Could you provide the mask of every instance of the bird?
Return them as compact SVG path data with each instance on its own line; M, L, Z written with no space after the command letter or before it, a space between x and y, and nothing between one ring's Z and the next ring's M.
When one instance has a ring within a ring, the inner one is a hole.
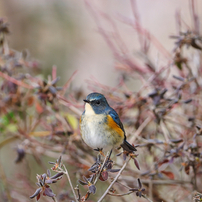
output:
M137 151L135 147L130 144L126 139L125 131L122 123L117 113L114 109L110 107L106 99L102 94L96 92L92 92L83 100L85 103L85 108L80 119L80 127L81 135L83 140L88 146L97 151L108 150L108 151L121 146L125 152L133 153L135 151Z

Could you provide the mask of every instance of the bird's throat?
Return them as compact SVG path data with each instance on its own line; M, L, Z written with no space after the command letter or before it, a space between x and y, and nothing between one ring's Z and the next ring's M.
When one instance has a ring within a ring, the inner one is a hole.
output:
M85 115L88 116L95 115L95 113L93 109L89 103L86 103L85 106Z

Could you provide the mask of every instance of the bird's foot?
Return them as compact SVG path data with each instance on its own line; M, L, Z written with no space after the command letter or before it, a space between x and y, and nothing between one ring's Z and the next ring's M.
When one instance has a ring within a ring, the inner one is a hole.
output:
M104 153L102 147L101 149L99 148L93 150L100 152L99 153L98 155L103 155L101 156L106 157Z

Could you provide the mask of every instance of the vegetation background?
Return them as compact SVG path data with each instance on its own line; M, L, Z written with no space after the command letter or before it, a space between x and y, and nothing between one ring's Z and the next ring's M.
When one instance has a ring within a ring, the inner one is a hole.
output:
M156 201L184 201L199 200L201 191L201 172L201 97L200 93L202 84L201 78L202 62L201 52L202 42L201 33L202 5L201 1L188 0L122 1L113 0L109 1L54 1L9 0L0 2L1 23L0 34L1 45L0 66L1 86L0 103L0 201L30 201L29 197L36 191L35 178L36 174L44 174L50 166L47 161L56 161L62 153L62 159L68 170L74 187L83 176L89 177L91 173L87 171L94 162L97 153L88 148L81 140L79 129L79 118L83 108L83 100L91 91L99 91L107 97L111 105L117 110L126 129L129 142L139 145L136 166L131 160L122 174L119 183L123 184L113 186L116 191L110 190L111 195L121 194L117 196L106 196L105 201L143 201L147 200ZM51 185L58 201L65 201L75 200L67 179L63 177L56 185ZM110 174L110 178L105 182L98 182L96 195L90 195L89 201L98 201L116 174ZM137 186L138 177L147 191L142 194L149 199L135 197L136 190L129 190ZM116 157L114 151L112 158L115 168L121 168L125 162L122 157ZM85 195L88 187L80 185L81 197ZM42 197L39 201L50 201L49 197ZM131 192L127 197L122 194ZM138 163L140 167L140 172L136 167ZM57 87L62 86L62 90Z

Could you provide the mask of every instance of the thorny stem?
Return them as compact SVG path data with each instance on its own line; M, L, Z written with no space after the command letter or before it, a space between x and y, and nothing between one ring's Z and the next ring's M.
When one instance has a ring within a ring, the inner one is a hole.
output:
M123 171L130 160L132 158L129 158L124 164L119 172L112 182L102 196L98 201L99 202L101 202L105 197L108 193L109 191L120 176Z
M74 189L72 183L68 172L64 164L63 166L65 171L64 174L66 174L67 177L72 191L75 199L77 201L75 202L79 202L77 199L77 197Z

